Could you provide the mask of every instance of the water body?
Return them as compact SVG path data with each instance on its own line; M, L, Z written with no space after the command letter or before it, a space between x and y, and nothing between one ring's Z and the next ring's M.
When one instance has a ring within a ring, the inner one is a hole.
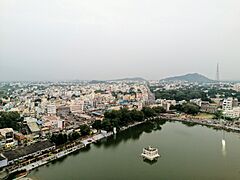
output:
M123 180L134 179L143 180L160 179L169 180L216 179L225 180L234 179L240 179L240 134L225 132L223 135L223 131L205 127L199 125L191 126L183 124L179 122L167 122L163 124L151 123L143 124L120 133L116 137L112 137L97 144L92 144L91 147L87 148L67 157L33 171L28 175L33 179L54 180L78 179L89 180ZM142 148L151 145L158 148L161 156L156 163L152 163L144 162L140 155L142 152ZM222 140L224 136L224 142Z

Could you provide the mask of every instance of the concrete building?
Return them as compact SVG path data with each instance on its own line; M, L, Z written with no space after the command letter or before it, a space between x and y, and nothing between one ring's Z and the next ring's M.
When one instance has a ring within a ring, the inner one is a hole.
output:
M236 83L238 84L234 84L233 89L234 90L238 92L240 92L240 83Z
M42 154L50 152L50 151L55 149L55 144L47 140L48 141L43 141L37 142L28 146L24 147L20 147L16 149L9 151L3 152L4 157L6 157L8 165L10 165L17 161L24 161L29 158L33 158L38 156Z
M217 113L218 108L218 105L216 104L209 103L208 101L202 101L201 104L201 110L200 108L201 112L212 113L213 115L216 111Z
M66 116L70 114L70 107L66 106L61 106L57 108L57 116Z
M56 105L52 104L48 104L50 105L47 105L47 113L50 115L55 115L56 113Z
M170 100L162 99L158 99L157 98L156 103L163 107L166 111L169 111L171 106L175 106L177 104L176 101L177 100Z
M228 110L232 110L233 108L233 98L229 97L231 98L224 99L223 101L222 108L224 111Z
M195 104L199 106L200 108L201 106L202 100L200 99L191 99L190 102Z
M0 144L1 148L8 148L12 147L16 145L16 142L14 140L14 132L12 128L2 128L4 129L0 129L0 133L1 137Z
M240 107L235 107L231 110L225 110L224 112L225 116L233 119L238 119L240 116Z

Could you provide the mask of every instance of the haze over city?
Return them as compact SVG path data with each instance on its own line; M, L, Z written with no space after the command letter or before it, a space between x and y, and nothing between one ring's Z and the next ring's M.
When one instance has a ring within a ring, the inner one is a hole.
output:
M200 1L188 0L179 1L175 0L164 1L152 0L123 0L119 1L105 0L100 1L96 0L89 1L85 0L80 1L74 0L68 1L64 0L46 1L48 0L37 1L1 0L0 5L0 81L25 80L72 80L109 79L129 77L142 77L148 79L159 79L169 76L195 72L203 74L214 80L216 73L216 64L220 62L220 79L239 80L240 52L239 54L240 31L240 0L204 0Z

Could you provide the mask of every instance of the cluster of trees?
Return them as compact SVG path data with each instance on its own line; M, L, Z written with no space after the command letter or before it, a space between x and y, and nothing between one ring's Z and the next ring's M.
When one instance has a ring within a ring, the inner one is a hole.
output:
M115 126L118 129L123 126L126 126L131 123L136 122L140 122L147 118L153 117L161 113L165 112L165 109L162 107L156 107L152 108L148 107L144 107L141 111L135 110L130 110L126 108L121 108L123 109L110 111L105 112L103 121L97 120L92 124L92 127L95 129L103 129L107 131L111 131Z
M23 119L21 118L19 113L17 112L0 112L0 128L13 128L15 130L19 130L20 126L21 123Z
M240 102L240 92L234 91L236 90L228 89L223 89L215 88L206 89L208 90L208 93L209 97L214 98L215 98L217 94L221 95L219 96L223 98L232 97L237 98Z
M188 101L191 99L195 99L200 98L204 101L208 101L211 102L211 99L209 98L215 98L218 93L222 98L232 97L237 98L240 100L240 92L230 89L223 89L215 87L200 87L194 86L196 87L177 89L179 90L159 90L155 92L155 97L158 99L169 99L179 101L184 100ZM153 91L153 88L150 89Z
M207 95L203 90L196 88L186 88L188 89L172 90L160 90L155 92L155 95L156 99L167 99L179 101L184 100L188 101L192 99L195 99L200 98L204 101L211 101L207 96Z
M78 139L83 136L89 135L90 133L90 127L87 125L81 125L80 128L80 133L75 131L69 134L68 135L64 133L54 134L53 134L50 139L52 143L53 141L57 146L60 145L64 144L68 142L71 142Z
M170 109L173 110L177 110L179 112L183 112L187 114L195 115L199 113L200 111L200 107L197 105L193 103L185 103L181 105L179 104L175 106L171 106Z

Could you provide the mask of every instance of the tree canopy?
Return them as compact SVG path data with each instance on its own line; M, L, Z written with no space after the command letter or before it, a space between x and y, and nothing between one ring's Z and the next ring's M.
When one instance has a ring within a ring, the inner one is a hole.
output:
M144 120L146 118L148 118L156 116L157 114L165 112L164 108L162 107L156 107L152 108L148 107L144 107L141 111L135 110L137 109L130 110L126 108L123 108L119 110L114 110L105 112L103 121L96 120L92 125L93 128L98 129L103 129L107 131L111 131L115 126L118 129L123 126L127 126L128 124L136 122L140 122Z
M19 113L17 112L0 112L0 128L13 128L15 130L19 130L20 125L18 125L22 122L22 118L21 118Z
M171 106L171 108L169 109L180 111L178 112L183 112L187 114L195 115L199 113L200 111L200 107L197 105L193 103L183 103L185 104L181 105L180 104L175 106Z

